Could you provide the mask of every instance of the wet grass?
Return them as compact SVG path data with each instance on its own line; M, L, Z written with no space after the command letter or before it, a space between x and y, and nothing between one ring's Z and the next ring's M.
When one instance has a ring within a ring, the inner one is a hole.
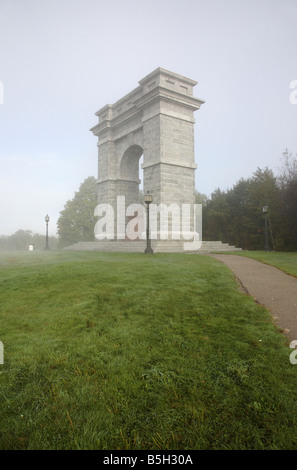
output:
M168 254L156 255L78 252L37 252L0 254L0 339L4 345L4 364L0 366L0 449L270 449L296 449L297 404L295 394L297 383L297 367L289 362L290 350L285 338L274 326L269 313L240 290L231 272L221 263L207 256Z
M264 251L243 251L241 252L234 252L230 254L234 254L251 258L276 267L289 274L297 278L297 252L282 252L270 251L272 252Z

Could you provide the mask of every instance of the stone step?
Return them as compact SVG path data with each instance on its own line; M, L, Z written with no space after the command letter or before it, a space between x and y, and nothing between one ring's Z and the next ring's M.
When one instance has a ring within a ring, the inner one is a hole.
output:
M154 253L205 253L217 251L241 251L241 248L237 248L234 246L229 245L220 241L202 241L202 247L198 250L184 250L184 240L159 240L151 242ZM110 241L86 242L80 242L65 248L65 250L74 251L100 251L123 252L144 252L146 247L146 240L134 241L122 241L112 240Z

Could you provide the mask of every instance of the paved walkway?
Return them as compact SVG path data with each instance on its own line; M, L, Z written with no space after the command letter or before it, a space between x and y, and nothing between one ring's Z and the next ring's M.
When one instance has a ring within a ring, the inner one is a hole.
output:
M254 298L258 302L268 308L272 314L276 325L282 329L289 339L293 339L297 340L297 279L272 266L267 265L253 259L235 255L209 255L222 262L231 269L240 282L246 292Z

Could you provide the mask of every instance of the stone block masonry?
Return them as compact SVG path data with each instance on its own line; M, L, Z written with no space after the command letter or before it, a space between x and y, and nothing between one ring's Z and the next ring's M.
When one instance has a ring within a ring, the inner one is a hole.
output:
M151 193L155 204L194 204L195 182L195 172L196 168L194 150L194 113L205 102L193 96L193 88L197 85L196 81L161 68L158 68L138 82L139 86L115 103L106 105L97 112L99 122L91 130L98 139L98 204L107 203L116 208L117 196L124 196L128 204L138 202L139 168L139 159L143 154L143 191Z
M96 214L99 220L95 226L102 228L106 216L106 226L112 220L108 235L102 230L97 242L82 242L67 248L71 250L87 250L133 252L144 252L146 243L142 236L144 233L142 228L140 236L132 237L136 231L133 224L137 219L137 225L143 227L144 214L138 219L130 211L134 211L133 203L139 203L139 159L143 156L143 191L151 193L153 201L150 214L150 235L153 251L157 253L174 253L178 252L197 253L207 253L215 251L232 251L237 249L219 241L211 242L194 243L184 243L179 230L186 212L186 226L182 233L187 235L187 242L195 231L194 222L195 185L195 172L197 167L194 152L194 113L205 102L193 96L193 88L197 85L196 81L161 68L158 68L138 82L139 86L115 103L106 105L97 112L98 122L91 130L98 139L98 203ZM159 211L165 207L166 221L165 226L163 216ZM199 227L199 236L202 241L201 231ZM120 211L116 205L120 201ZM185 212L185 206L191 210ZM107 212L101 217L103 211ZM152 211L157 206L158 210Z

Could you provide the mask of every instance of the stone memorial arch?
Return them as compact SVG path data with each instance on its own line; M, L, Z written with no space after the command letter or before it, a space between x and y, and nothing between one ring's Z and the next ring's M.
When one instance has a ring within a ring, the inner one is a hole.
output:
M203 101L193 96L193 88L198 82L161 68L160 67L139 81L139 86L114 104L107 104L96 113L99 119L99 123L90 130L98 137L98 201L116 207L117 196L125 196L126 206L139 201L139 159L143 155L143 193L150 192L156 204L194 204L195 190L195 172L196 168L194 152L194 112L199 109Z
M100 121L90 130L98 139L98 206L102 205L111 207L117 223L119 218L118 199L125 200L124 219L127 215L126 208L135 203L139 203L139 161L142 156L143 184L143 193L149 191L155 205L169 207L195 205L195 172L196 168L194 152L194 113L205 102L193 96L193 89L198 82L162 68L158 68L138 82L139 86L115 103L106 105L96 113ZM152 237L153 252L178 252L199 250L199 252L219 251L240 249L219 242L203 241L199 248L196 243L189 243L186 249L183 240L172 238L162 239L162 230L157 231L156 238ZM114 238L92 242L80 242L66 249L74 250L129 251L143 252L145 248L145 240L124 243L127 239L125 230L121 233L117 230ZM190 236L196 231L193 211L190 215ZM171 219L171 229L175 225Z

